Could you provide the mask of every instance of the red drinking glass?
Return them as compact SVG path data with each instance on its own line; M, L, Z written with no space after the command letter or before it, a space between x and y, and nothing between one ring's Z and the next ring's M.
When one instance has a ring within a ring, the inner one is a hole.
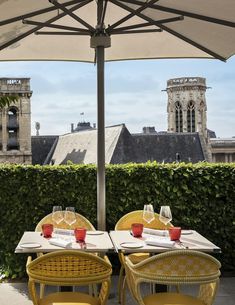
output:
M75 228L74 233L76 241L77 242L83 242L85 241L86 233L86 229L84 228Z
M52 236L53 228L53 224L43 224L42 227L42 232L44 237L47 238L51 238Z
M131 226L132 235L135 237L140 237L142 236L143 228L143 224L141 223L133 223Z
M172 241L179 240L181 236L181 227L173 227L169 228L169 234L170 238Z

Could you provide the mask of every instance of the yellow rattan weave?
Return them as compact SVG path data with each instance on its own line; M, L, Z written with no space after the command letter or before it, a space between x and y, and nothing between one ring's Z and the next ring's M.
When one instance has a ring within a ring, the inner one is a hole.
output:
M212 305L217 289L219 280L221 263L218 260L208 254L196 251L186 250L174 250L151 257L137 264L133 264L129 258L125 256L125 262L126 280L133 297L137 300L139 304L144 304L139 287L140 284L144 282L168 285L179 285L186 284L200 285L199 293L197 299L201 301L201 304ZM157 303L158 294L157 293L154 297ZM123 304L124 302L124 296L123 298Z
M104 304L106 303L110 287L110 278L112 271L111 265L107 257L103 258L88 253L72 250L62 250L42 255L44 256L39 257L32 261L30 257L28 260L27 267L27 273L29 277L29 291L33 301L34 305L40 305L40 299L37 295L35 287L35 283L59 286L78 286L102 283L100 292L98 296L100 304Z
M47 215L42 219L40 220L35 229L36 232L40 232L42 229L42 224L48 223L52 223L53 224L55 228L66 229L73 229L77 227L83 227L87 229L87 230L94 231L95 229L94 227L87 218L78 213L76 213L76 222L70 226L65 222L63 220L62 222L58 224L53 221L52 217L52 213L51 213ZM40 286L40 296L42 297L44 293L44 286L42 283ZM44 253L37 253L37 255L38 257L42 255Z
M119 220L116 224L115 226L115 230L130 230L131 228L131 224L136 222L137 223L143 223L144 227L149 228L163 230L168 228L173 225L170 225L172 224L164 225L159 219L159 214L155 213L155 218L152 222L148 223L143 219L143 210L137 210L129 213L128 213L121 218Z
M137 210L129 213L128 213L121 218L119 220L116 224L115 226L115 230L130 230L131 228L132 223L141 223L147 228L162 230L166 229L172 226L172 224L164 225L159 219L159 214L155 213L155 218L152 222L148 223L143 219L143 210ZM120 268L118 285L119 301L121 300L122 296L122 289L124 273L124 257L123 253L119 253L119 259L121 264L121 268ZM135 254L130 254L129 257L130 258L132 262L136 263L141 261L149 257L149 253L133 253Z
M83 227L87 229L88 230L95 230L94 226L93 226L89 220L80 214L78 213L76 213L76 222L70 226L66 223L63 220L61 223L57 224L53 222L52 217L52 213L51 213L47 215L42 219L40 221L37 225L35 229L35 231L39 232L43 229L41 229L42 224L47 223L51 223L55 226L54 227L62 229L73 229L79 227Z

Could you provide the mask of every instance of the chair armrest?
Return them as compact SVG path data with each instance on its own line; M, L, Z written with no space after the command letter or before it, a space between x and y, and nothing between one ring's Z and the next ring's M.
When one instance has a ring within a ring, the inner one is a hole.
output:
M30 256L29 255L27 259L26 266L28 266L32 261L32 257Z

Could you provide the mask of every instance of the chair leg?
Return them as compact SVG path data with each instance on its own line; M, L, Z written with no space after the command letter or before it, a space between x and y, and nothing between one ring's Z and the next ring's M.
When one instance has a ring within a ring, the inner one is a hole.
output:
M122 265L119 273L118 286L118 302L121 303L122 294L123 284L124 272L124 268Z
M125 305L126 303L126 277L124 277L123 282L121 294L121 305Z
M40 298L43 298L44 296L45 284L40 284Z

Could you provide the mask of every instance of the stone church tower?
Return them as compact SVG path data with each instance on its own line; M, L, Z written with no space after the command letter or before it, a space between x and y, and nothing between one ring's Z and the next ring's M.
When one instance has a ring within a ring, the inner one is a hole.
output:
M9 163L18 163L31 164L32 160L31 145L31 120L30 99L32 92L30 89L30 78L0 78L0 95L16 95L18 98L15 103L11 103L10 105L0 109L0 163L8 162Z
M206 160L210 162L212 161L210 145L207 133L207 117L206 113L207 109L205 93L207 88L206 85L206 79L198 77L184 77L167 80L167 82L168 106L167 104L168 120L168 133L187 133L198 132L201 140L202 147L204 154Z

